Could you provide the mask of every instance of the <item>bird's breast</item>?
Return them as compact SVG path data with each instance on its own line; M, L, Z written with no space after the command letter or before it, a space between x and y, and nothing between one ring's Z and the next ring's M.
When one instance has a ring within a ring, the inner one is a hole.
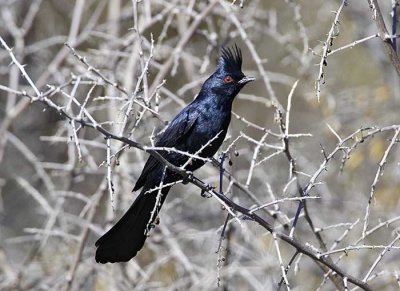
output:
M201 156L206 157L212 157L216 153L218 149L221 145L226 135L230 120L230 111L229 115L224 113L219 112L214 114L210 114L210 112L205 112L199 116L190 138L188 141L187 148L193 153L197 152L201 149Z

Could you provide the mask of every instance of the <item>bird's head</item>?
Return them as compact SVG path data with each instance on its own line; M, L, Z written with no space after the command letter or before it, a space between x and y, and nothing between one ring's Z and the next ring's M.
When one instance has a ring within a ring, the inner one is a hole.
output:
M245 85L252 81L256 78L245 76L241 69L242 63L242 56L241 51L236 45L231 48L222 48L221 52L221 56L218 63L215 73L211 76L210 81L212 80L212 90L219 95L225 96L229 98L234 98Z

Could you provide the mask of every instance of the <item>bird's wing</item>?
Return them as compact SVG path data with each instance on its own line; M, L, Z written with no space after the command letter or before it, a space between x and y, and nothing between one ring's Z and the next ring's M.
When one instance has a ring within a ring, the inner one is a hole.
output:
M200 113L195 107L188 106L177 115L171 122L163 133L159 139L156 144L157 147L172 147L176 148L187 138L192 128L193 128ZM133 191L137 190L144 186L147 177L151 172L159 163L157 159L150 155L143 169L141 174L136 183Z

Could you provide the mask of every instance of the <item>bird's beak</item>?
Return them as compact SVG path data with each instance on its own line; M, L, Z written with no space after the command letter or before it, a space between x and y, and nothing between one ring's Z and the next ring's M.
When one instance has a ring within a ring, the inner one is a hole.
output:
M240 80L238 82L239 84L244 85L250 82L255 80L255 78L253 77L248 77L246 76L244 77Z

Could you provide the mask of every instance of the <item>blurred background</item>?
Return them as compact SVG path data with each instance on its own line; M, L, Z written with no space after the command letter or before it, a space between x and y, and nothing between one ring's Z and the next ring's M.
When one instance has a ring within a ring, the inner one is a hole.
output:
M1 0L0 5L0 34L38 89L72 116L82 116L82 105L98 123L117 135L122 135L149 146L158 131L194 98L204 80L213 72L221 47L236 44L242 49L244 73L258 78L236 97L230 130L221 150L227 153L231 163L225 162L226 169L234 177L223 181L224 193L242 206L250 208L280 199L299 196L296 183L306 188L314 174L319 173L310 194L321 198L307 201L314 231L301 215L294 236L302 243L322 252L338 250L330 256L338 266L356 278L364 279L376 290L394 290L399 288L400 152L397 145L399 124L400 86L399 78L385 50L367 1L326 1L322 0L280 1L203 1L45 0ZM0 47L0 290L7 290L276 290L282 277L278 249L285 267L296 252L294 248L282 242L276 248L271 234L250 220L230 220L220 247L221 234L227 213L215 199L202 197L199 189L192 185L178 185L173 188L160 214L160 222L146 242L144 249L129 263L101 265L94 261L95 242L126 210L136 197L132 189L149 154L111 140L111 165L107 168L107 145L103 135L96 130L71 122L43 102L32 102L22 92L35 96L35 92L13 62L7 49ZM305 255L296 257L287 277L292 290L333 290L337 288L316 263ZM298 206L297 201L285 201L257 212L283 232L287 232ZM278 108L286 119L289 93L298 79L289 111L289 135L290 152L295 162L295 173L283 151ZM210 163L195 174L208 183L219 188L219 170ZM391 1L379 1L387 27L391 28ZM111 196L106 177L110 169L114 191ZM320 246L316 233L322 235L326 250ZM335 150L338 142L351 135L350 139ZM328 165L317 172L326 160ZM355 134L360 128L371 128Z

